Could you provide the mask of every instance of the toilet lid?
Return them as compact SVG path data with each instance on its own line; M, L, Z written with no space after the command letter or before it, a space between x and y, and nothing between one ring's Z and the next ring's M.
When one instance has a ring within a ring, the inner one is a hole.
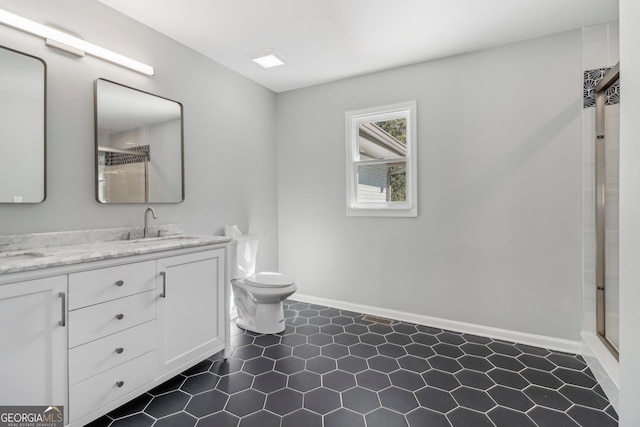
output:
M265 272L261 272L248 277L245 280L245 282L251 285L259 287L282 287L290 285L294 283L294 281L284 275L279 273Z

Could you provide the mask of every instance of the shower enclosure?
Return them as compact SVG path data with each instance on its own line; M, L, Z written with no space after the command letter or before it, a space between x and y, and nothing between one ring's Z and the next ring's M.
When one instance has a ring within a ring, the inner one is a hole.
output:
M618 251L619 161L619 104L605 107L610 88L619 83L619 62L600 81L596 87L596 135L595 148L596 230L596 311L597 333L614 355L618 358L619 350L619 291Z
M130 149L126 150L103 146L98 146L97 169L97 200L102 203L149 203L149 151L134 151Z

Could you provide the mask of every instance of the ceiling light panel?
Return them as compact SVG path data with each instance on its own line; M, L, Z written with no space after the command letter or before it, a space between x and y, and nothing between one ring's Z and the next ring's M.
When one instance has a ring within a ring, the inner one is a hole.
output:
M269 54L253 58L252 60L261 66L266 69L274 67L283 65L285 64L284 60L283 60L274 53Z

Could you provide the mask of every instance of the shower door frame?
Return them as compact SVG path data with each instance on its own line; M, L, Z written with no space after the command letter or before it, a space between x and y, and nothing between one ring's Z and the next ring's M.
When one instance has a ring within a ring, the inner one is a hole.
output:
M606 282L605 278L606 258L606 233L605 229L606 177L605 148L606 137L605 132L605 91L619 79L620 67L618 63L602 78L595 88L596 96L596 104L595 108L596 120L595 161L596 169L595 173L596 187L596 303L596 328L598 336L617 359L619 355L619 351L606 336L606 315L605 308Z

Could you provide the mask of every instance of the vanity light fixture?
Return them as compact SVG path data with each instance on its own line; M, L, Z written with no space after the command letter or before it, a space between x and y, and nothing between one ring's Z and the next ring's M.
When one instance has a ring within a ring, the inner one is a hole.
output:
M154 75L155 72L153 67L117 53L57 30L30 20L0 8L0 24L6 25L31 34L44 38L47 45L65 50L79 56L84 56L85 53L147 75Z
M251 58L252 60L261 66L266 69L274 67L283 65L285 64L284 60L275 53L271 51L269 53L259 56Z

